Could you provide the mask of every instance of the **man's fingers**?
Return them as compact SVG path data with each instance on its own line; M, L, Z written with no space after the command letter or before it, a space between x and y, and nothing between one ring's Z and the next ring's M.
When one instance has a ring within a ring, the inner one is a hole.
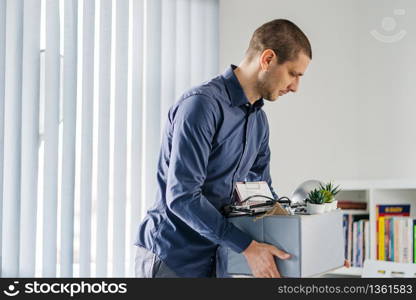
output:
M281 276L279 272L280 271L277 271L275 279L276 278L281 278Z
M344 265L346 268L350 268L351 266L351 264L349 260L344 260Z
M270 249L273 255L276 256L281 259L288 259L290 258L290 254L287 253L273 246L270 246Z
M275 278L280 278L281 276L278 270L277 271L277 267L274 266L272 270L272 277Z
M272 278L279 278L281 277L279 272L277 268L276 262L274 258L274 256L270 256L270 260L268 262L268 270Z

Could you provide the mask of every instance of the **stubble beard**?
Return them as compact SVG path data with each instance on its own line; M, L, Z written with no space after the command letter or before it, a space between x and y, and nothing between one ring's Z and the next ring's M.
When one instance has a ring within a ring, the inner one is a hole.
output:
M271 101L271 102L276 101L279 97L279 95L274 96L272 91L268 88L267 82L267 78L266 76L264 77L259 79L258 83L257 84L257 89L259 93L264 100Z

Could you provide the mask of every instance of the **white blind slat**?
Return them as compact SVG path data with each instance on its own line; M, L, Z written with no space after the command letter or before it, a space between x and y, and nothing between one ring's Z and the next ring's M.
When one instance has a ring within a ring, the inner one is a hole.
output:
M98 158L97 169L97 227L96 232L97 236L96 257L97 262L96 267L96 277L107 277L108 250L107 241L108 243L108 214L109 192L109 146L110 118L110 96L111 66L111 38L112 16L112 5L111 0L102 0L100 4L100 21L99 78L99 112L98 145L97 152Z
M160 84L161 74L160 58L161 52L161 38L160 34L161 30L161 4L160 0L156 0L147 2L146 10L147 20L145 35L146 44L144 57L146 57L144 64L145 75L144 86L144 140L143 151L144 167L142 171L142 184L144 192L142 195L142 204L144 209L148 209L153 204L156 194L155 179L157 167L157 162L160 145L160 92L161 88ZM154 99L154 101L148 101L145 99Z
M116 2L116 36L115 53L116 57L115 72L115 118L114 147L114 177L113 234L113 276L125 276L125 228L126 224L125 220L126 216L126 181L127 133L127 96L128 52L128 20L129 0L120 0Z
M204 70L205 51L210 49L210 45L205 44L204 28L205 22L204 3L207 0L191 0L190 25L190 40L191 38L190 47L190 85L193 86L201 83L204 79Z
M92 176L93 138L93 97L94 75L94 36L95 14L95 2L91 0L84 1L83 14L83 56L82 111L82 122L81 145L81 170L80 193L80 277L86 277L90 276L91 244L91 214L92 192Z
M0 218L3 219L2 213L3 211L3 165L4 141L4 93L5 83L4 85L5 73L5 41L6 25L6 0L0 0ZM2 222L0 222L0 275L1 277L2 255Z
M132 87L131 85L132 95L131 122L132 122L131 141L131 182L130 191L131 207L130 218L131 222L130 226L132 234L131 241L134 241L136 236L138 223L141 218L141 194L142 188L141 181L142 159L142 151L141 147L143 142L142 138L143 120L143 99L142 95L143 91L143 54L144 14L144 0L134 0L132 10L133 10L132 49L132 60L131 64L132 70ZM132 242L129 242L131 251L130 256L132 260L130 266L131 267L130 274L133 274L135 251L135 247L132 247Z
M204 59L205 66L204 67L204 72L206 79L208 79L218 74L219 68L219 0L210 0L204 2L205 6L204 10L206 15L205 20L206 23L204 27L205 29L204 35L205 37L205 45L206 49Z
M60 44L60 39L59 2L54 0L46 0L46 38L45 61L45 104L44 155L44 190L43 239L42 276L47 277L56 277L57 239L57 189L58 167L58 150L59 128L60 66L60 54L59 50Z
M3 220L2 237L3 241L2 246L2 277L17 277L19 269L19 237L19 228L20 204L21 140L21 112L22 46L23 14L23 4L22 0L7 0L6 17L6 26L5 77L4 130L4 170L7 170L7 176L4 176L3 197Z
M190 45L191 45L190 38L190 0L177 0L176 31L176 61L175 72L176 70L175 79L176 79L175 84L175 98L178 98L186 89L190 87L190 73L191 69L190 60L191 56Z
M36 244L36 217L37 205L38 163L39 139L39 105L40 63L40 7L37 0L26 0L24 3L24 23L22 73L22 136L21 179L21 207L20 224L21 228L20 243L20 268L19 275L23 277L33 277L35 273L35 258L36 248L32 246Z
M169 109L175 100L175 74L176 44L176 1L166 0L162 0L162 14L161 49L161 65L163 66L163 70L161 73L161 125L161 132L163 135L164 123L167 118Z
M74 198L75 176L75 164L76 108L77 76L77 19L78 5L77 0L66 0L64 3L64 48L63 71L63 129L62 178L61 201L61 260L60 277L73 277L73 250L74 228Z

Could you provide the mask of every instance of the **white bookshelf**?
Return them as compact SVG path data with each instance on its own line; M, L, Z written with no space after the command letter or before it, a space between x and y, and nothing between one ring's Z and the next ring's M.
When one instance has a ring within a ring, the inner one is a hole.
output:
M370 245L371 249L370 254L372 260L376 260L376 206L380 204L411 204L410 217L416 218L416 179L413 180L407 179L405 180L376 180L356 181L332 180L336 185L340 185L342 191L335 197L339 200L348 200L360 202L367 202L367 210L345 210L345 214L369 214L370 228ZM361 276L362 272L362 268L355 267L347 268L344 267L333 271L327 274L354 276Z
M357 277L361 277L362 272L362 268L355 267L345 268L347 267L343 267L338 269L328 273L328 274L332 275L343 275Z

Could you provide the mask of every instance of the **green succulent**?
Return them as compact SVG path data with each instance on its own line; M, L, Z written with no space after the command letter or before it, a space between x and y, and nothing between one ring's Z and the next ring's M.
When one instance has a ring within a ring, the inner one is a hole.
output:
M325 194L323 190L317 189L311 190L308 194L306 201L312 204L321 204L325 203Z
M334 187L332 183L331 182L324 185L320 184L320 190L324 193L325 197L325 203L330 203L334 201L334 198L340 191L339 185L335 187Z

